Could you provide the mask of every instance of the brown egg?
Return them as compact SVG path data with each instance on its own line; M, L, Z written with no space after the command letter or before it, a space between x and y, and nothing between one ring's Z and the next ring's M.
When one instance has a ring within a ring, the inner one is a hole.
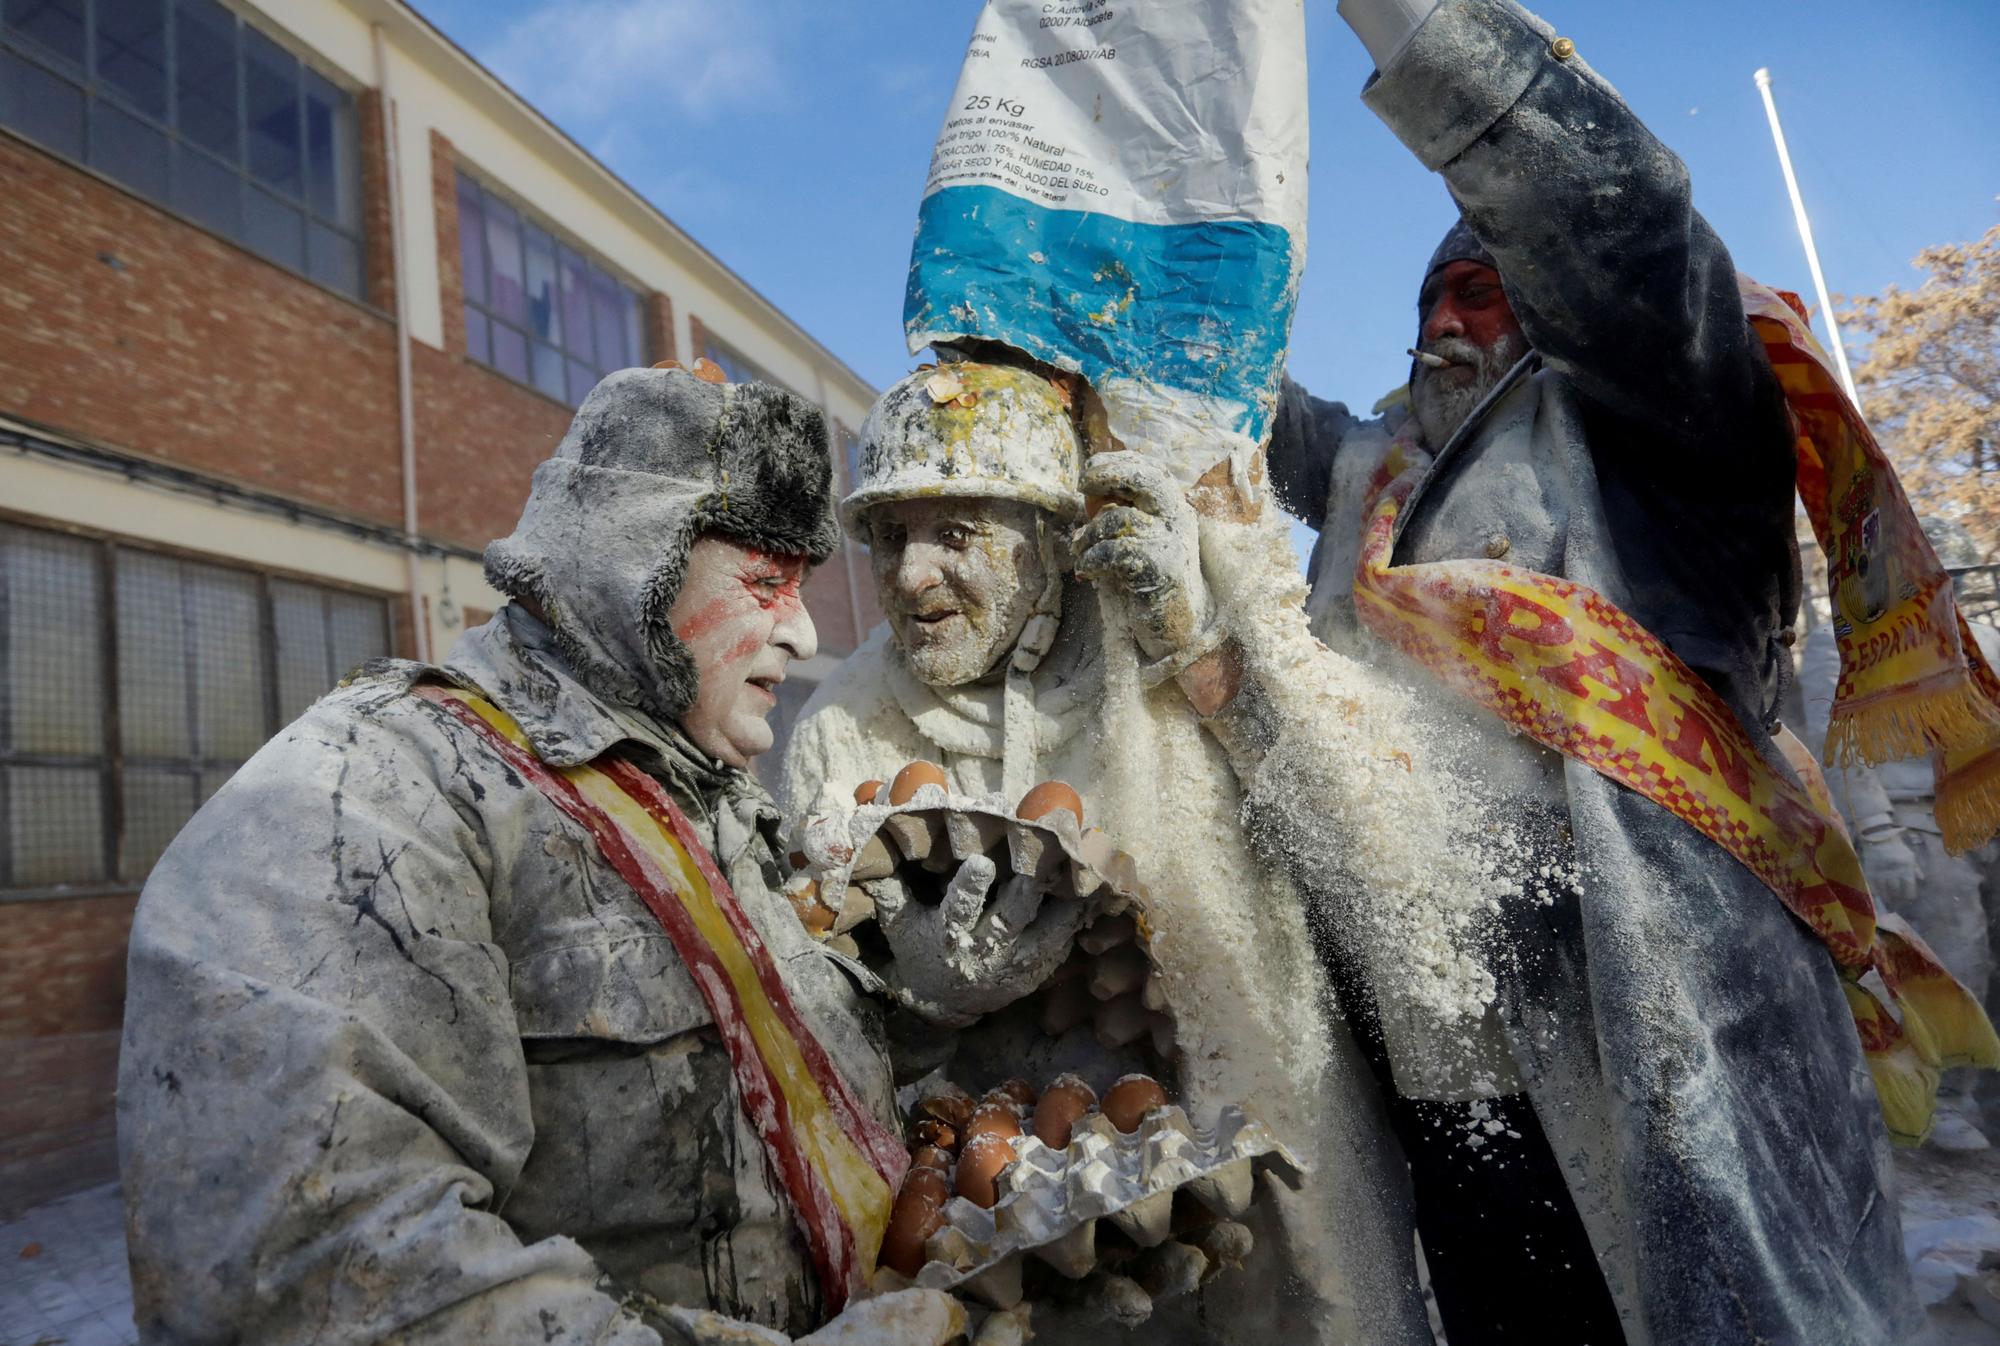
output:
M1169 1099L1163 1087L1151 1077L1141 1074L1123 1076L1102 1097L1102 1110L1107 1120L1121 1133L1133 1133L1149 1112L1168 1103Z
M1050 780L1036 786L1021 799L1016 815L1024 821L1034 821L1057 809L1069 809L1079 826L1083 820L1083 805L1079 795L1072 787L1062 781Z
M916 1117L931 1117L957 1130L962 1132L976 1105L975 1100L962 1088L946 1083L920 1101L915 1110Z
M935 1180L916 1184L907 1181L892 1208L878 1260L906 1276L915 1277L925 1262L924 1243L944 1221L943 1203L949 1195L941 1176L929 1169L913 1170L912 1175Z
M953 1157L949 1151L938 1146L925 1144L917 1147L912 1153L911 1162L912 1169L921 1168L929 1168L948 1175L953 1167Z
M1071 1141L1075 1124L1097 1106L1097 1094L1087 1083L1074 1075L1065 1075L1058 1078L1043 1094L1035 1109L1033 1121L1033 1132L1044 1144L1056 1149L1065 1148Z
M1039 1096L1038 1092L1027 1080L1016 1077L1004 1081L987 1092L984 1101L996 1101L1003 1098L1011 1100L1023 1109L1030 1109L1037 1103Z
M862 783L855 788L853 796L856 805L865 805L874 802L878 794L884 786L884 782L880 780L869 780Z
M922 1194L934 1204L940 1204L949 1198L951 1187L950 1180L945 1173L928 1166L912 1166L906 1173L901 1189L903 1195L914 1193Z
M955 1154L959 1147L959 1138L955 1128L933 1118L921 1118L911 1126L910 1136L919 1146L932 1146Z
M992 1134L1008 1138L1017 1138L1023 1134L1018 1107L1009 1100L982 1103L975 1109L962 1133L963 1146L969 1146L979 1135Z
M925 761L913 761L904 767L896 776L890 788L889 803L894 806L900 806L909 802L921 786L932 785L949 790L949 781L941 766Z
M983 1208L991 1208L998 1199L997 1181L1003 1169L1016 1158L1015 1141L1007 1136L989 1133L970 1139L958 1164L956 1175L956 1189L959 1195Z

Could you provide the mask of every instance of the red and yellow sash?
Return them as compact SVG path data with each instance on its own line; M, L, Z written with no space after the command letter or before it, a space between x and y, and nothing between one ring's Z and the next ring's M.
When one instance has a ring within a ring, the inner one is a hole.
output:
M740 1103L789 1195L831 1310L837 1312L872 1272L908 1154L898 1138L863 1106L797 1012L770 953L683 813L653 777L612 755L581 766L552 768L541 761L516 723L488 700L458 689L427 684L415 690L475 730L493 752L590 833L604 857L658 919L700 989L732 1061Z
M1843 764L1933 756L1937 778L1937 816L1947 847L1957 853L1980 844L2000 828L2000 686L1958 609L1950 583L1860 409L1846 396L1797 299L1743 279L1741 287L1746 312L1765 345L1797 426L1798 491L1826 559L1841 668L1827 741L1827 759Z
M1766 884L1824 943L1837 963L1892 1136L1912 1144L1928 1133L1940 1070L1960 1063L2000 1066L2000 1041L1979 1005L1914 934L1892 917L1879 922L1857 857L1815 771L1804 772L1804 786L1766 761L1723 699L1664 644L1601 594L1569 580L1483 559L1391 566L1396 520L1423 470L1418 465L1388 484L1368 521L1353 594L1359 618L1370 630L1521 732L1647 797L1719 844ZM1842 684L1892 698L1890 666L1882 659ZM1789 355L1802 349L1790 324L1759 322L1759 334ZM1849 704L1847 734L1866 739L1866 708ZM1896 1016L1859 979L1869 970L1879 974ZM1813 422L1802 422L1800 466L1818 445ZM1877 452L1871 470L1894 477Z

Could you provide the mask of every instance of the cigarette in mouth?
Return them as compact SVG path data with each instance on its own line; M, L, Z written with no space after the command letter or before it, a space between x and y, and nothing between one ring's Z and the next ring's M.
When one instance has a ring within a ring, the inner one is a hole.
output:
M1407 353L1430 368L1437 369L1451 368L1455 363L1444 357L1432 353L1421 351L1415 348L1408 348Z

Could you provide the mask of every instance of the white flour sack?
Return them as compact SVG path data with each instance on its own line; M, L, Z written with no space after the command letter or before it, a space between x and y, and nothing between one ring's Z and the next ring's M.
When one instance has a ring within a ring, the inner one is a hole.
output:
M966 337L1000 341L1090 380L1105 404L1113 436L1168 461L1191 482L1225 454L1242 466L1268 432L1280 384L1305 251L1308 135L1302 0L1181 0L1170 5L1123 0L989 0L979 17L933 157L916 233L904 315L910 350Z

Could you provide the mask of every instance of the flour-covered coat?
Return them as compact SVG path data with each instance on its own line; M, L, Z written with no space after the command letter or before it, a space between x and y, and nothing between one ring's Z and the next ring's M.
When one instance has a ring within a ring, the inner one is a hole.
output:
M138 1316L145 1341L534 1343L659 1341L625 1303L634 1292L803 1333L824 1313L789 1201L743 1116L729 1060L703 999L666 933L582 828L488 750L474 730L407 689L426 675L480 690L519 722L544 761L564 766L616 748L664 783L696 825L835 1063L884 1120L894 1116L879 1016L853 971L808 938L778 888L774 808L749 778L706 762L676 735L606 705L576 683L545 629L513 605L460 642L444 671L397 663L367 673L318 703L241 768L166 853L150 880L135 923L119 1112Z
M1559 57L1552 30L1505 0L1444 0L1362 96L1427 167L1441 172L1472 229L1496 259L1510 302L1536 352L1438 454L1401 527L1396 563L1492 557L1593 585L1658 635L1723 694L1764 753L1789 660L1779 638L1797 608L1791 443L1777 383L1741 310L1731 258L1692 206L1685 170L1579 56ZM1512 1052L1574 1192L1632 1340L1660 1343L1884 1343L1904 1340L1912 1309L1877 1102L1831 959L1776 898L1723 850L1641 797L1485 722L1485 774L1494 789L1571 834L1584 875L1577 900L1509 914L1516 963L1498 969ZM1316 635L1423 680L1356 630L1351 594L1364 486L1390 429L1290 388L1270 451L1273 475L1289 504L1322 531L1311 600Z
M1329 1053L1317 1006L1321 986L1299 904L1284 877L1251 857L1238 814L1243 801L1227 758L1172 684L1144 694L1103 647L1093 595L1072 583L1064 594L1061 633L1034 676L1034 722L1026 735L1005 732L1001 683L934 690L915 677L882 627L817 690L804 709L785 756L778 792L789 817L849 803L855 784L889 778L914 758L938 762L961 794L999 794L1006 740L1032 745L1027 780L1062 779L1078 789L1090 819L1134 855L1152 895L1153 946L1181 1032L1187 1105L1198 1118L1227 1103L1247 1103L1315 1167L1280 1219L1257 1223L1260 1250L1250 1268L1213 1279L1196 1306L1177 1305L1125 1336L1106 1325L1087 1334L1090 1341L1263 1343L1278 1340L1381 1346L1430 1342L1415 1288L1407 1185L1366 1067L1344 1033Z
M775 808L752 778L707 758L673 727L699 686L694 659L665 622L695 538L707 532L818 560L834 545L825 429L811 404L764 385L716 385L659 368L613 374L588 396L557 454L541 465L517 532L488 549L488 578L516 596L531 595L553 627L514 603L460 641L443 666L377 665L322 699L241 767L171 845L150 876L133 925L118 1112L136 1314L146 1343L650 1343L716 1339L670 1306L719 1312L797 1334L819 1326L825 1306L788 1198L745 1117L726 1047L674 943L585 831L412 683L433 678L479 691L519 723L540 759L560 768L616 752L658 779L686 813L772 955L803 1019L868 1108L890 1122L894 1104L872 979L808 938L780 889Z

